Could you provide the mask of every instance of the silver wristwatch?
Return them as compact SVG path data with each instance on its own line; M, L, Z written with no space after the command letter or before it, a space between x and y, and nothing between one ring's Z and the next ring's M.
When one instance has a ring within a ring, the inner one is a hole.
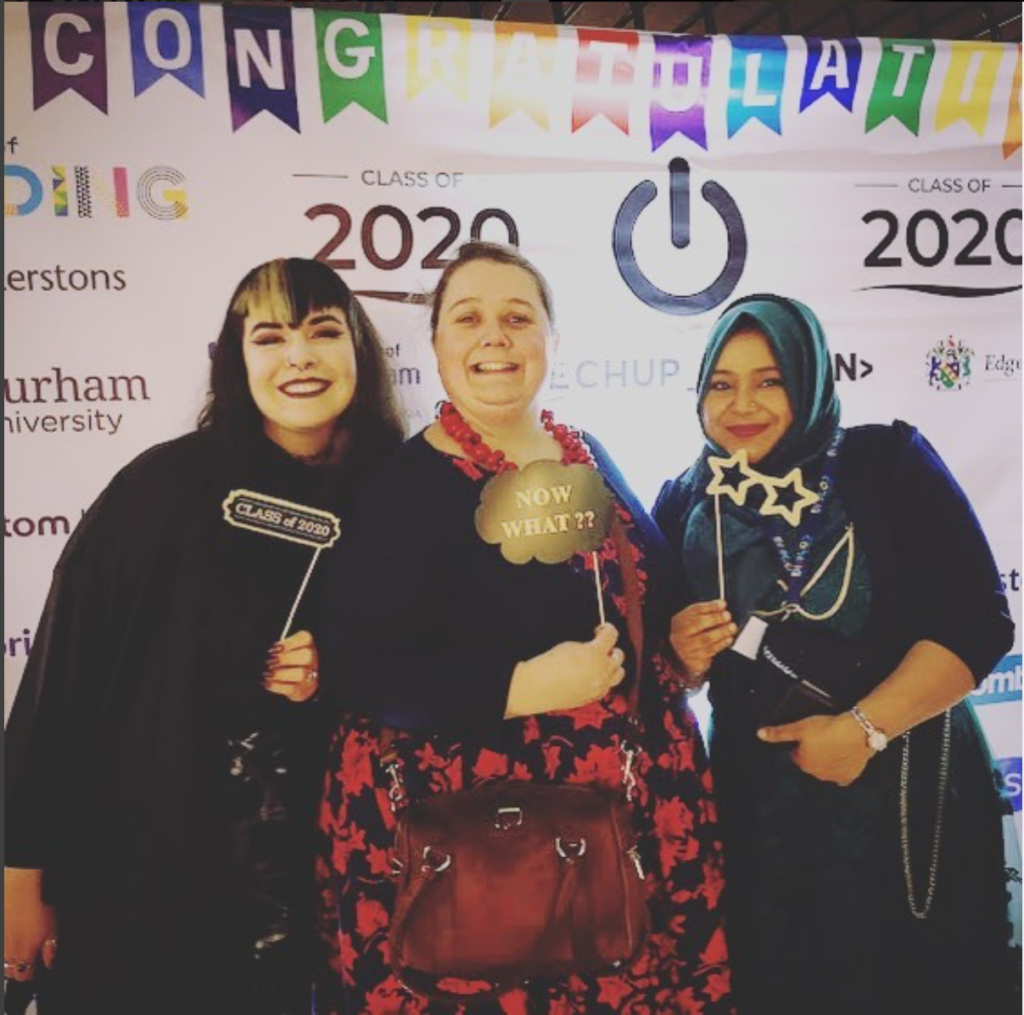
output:
M880 752L888 746L889 740L888 736L871 722L858 706L850 708L850 713L865 733L868 746L875 752Z

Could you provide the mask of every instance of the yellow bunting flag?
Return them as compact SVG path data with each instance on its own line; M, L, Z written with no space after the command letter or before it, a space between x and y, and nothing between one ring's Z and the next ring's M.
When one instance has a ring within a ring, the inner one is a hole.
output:
M936 131L942 131L960 120L965 120L981 138L985 134L999 65L1006 47L990 43L952 42L950 62L942 89L936 115Z
M495 26L495 54L490 113L490 125L495 126L517 111L521 111L531 118L543 129L549 129L550 102L554 96L554 75L557 28L553 25L528 26L498 22Z
M436 18L421 16L406 17L408 48L408 95L411 100L435 83L446 86L462 99L469 100L471 23L468 19Z
M1008 158L1022 146L1022 114L1021 99L1022 77L1022 48L1018 44L1016 67L1010 93L1007 124L1003 145L1003 158Z

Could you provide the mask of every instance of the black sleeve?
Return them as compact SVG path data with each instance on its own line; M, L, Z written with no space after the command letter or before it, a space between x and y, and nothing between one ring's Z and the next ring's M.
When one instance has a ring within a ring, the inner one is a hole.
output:
M113 667L104 664L114 652L111 644L113 597L116 578L117 508L119 475L90 509L70 538L56 566L47 600L5 732L5 865L13 867L38 869L48 867L60 829L60 803L68 766L74 764L74 743L81 740L83 717L75 705L86 695L104 695L103 680Z
M504 718L511 676L519 660L466 652L452 632L465 591L458 581L458 561L465 520L452 504L447 487L408 454L401 454L364 489L325 576L318 637L324 690L338 707L401 729L457 731L499 725Z
M909 573L908 586L915 590L911 611L916 639L933 641L949 649L969 667L977 684L986 678L997 661L1013 646L1014 627L990 547L966 496L930 443L913 427L897 421L893 428L897 438L895 478L896 533Z

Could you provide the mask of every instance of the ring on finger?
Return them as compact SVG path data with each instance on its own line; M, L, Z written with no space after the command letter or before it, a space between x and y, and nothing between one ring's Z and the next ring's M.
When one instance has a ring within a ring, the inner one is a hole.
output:
M315 684L318 680L318 672L316 668L311 668L306 673L304 677L304 682L308 684Z
M23 974L30 971L34 968L34 963L22 960L4 960L4 971L5 975L12 971L18 974Z

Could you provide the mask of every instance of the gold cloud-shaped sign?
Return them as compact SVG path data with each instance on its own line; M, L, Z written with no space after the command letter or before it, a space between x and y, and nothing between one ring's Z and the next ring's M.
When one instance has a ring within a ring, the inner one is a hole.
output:
M579 553L587 553L600 548L608 534L614 508L612 496L598 471L584 464L566 465L541 460L522 469L498 474L485 485L475 517L477 532L485 542L500 546L502 554L510 563L523 564L535 559L543 563L560 563Z

